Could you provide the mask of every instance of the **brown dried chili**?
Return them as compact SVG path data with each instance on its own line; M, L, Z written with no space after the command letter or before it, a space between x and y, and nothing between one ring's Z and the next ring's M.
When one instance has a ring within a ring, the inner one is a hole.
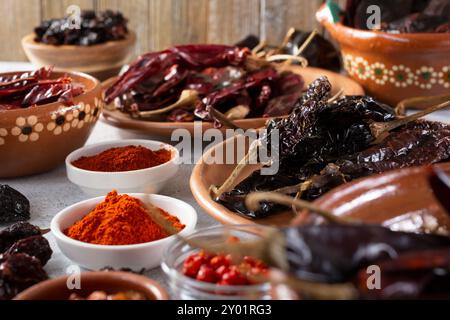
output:
M92 171L111 172L117 172L137 170L158 166L171 160L172 154L170 150L164 148L154 151L142 146L138 146L128 145L130 146L112 148L104 151L96 155L86 157L82 157L72 163L72 165L81 169Z

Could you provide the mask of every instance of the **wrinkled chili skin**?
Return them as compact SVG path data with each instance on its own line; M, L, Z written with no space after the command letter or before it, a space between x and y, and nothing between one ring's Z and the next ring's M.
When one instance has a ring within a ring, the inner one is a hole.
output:
M27 288L37 283L48 279L48 275L37 258L28 255L24 253L18 253L13 255L5 254L0 255L0 300L7 300L11 299L16 295Z
M28 220L30 217L30 202L23 194L7 185L0 185L0 223L4 223L20 221Z
M0 254L4 252L8 249L17 241L26 238L34 236L41 235L41 230L37 227L26 222L19 222L12 225L11 226L0 231Z
M7 255L11 255L19 253L24 253L37 258L41 263L44 267L50 259L53 252L47 239L40 235L36 235L38 236L33 236L19 240L12 245L5 253Z
M450 250L450 238L445 236L412 233L393 231L379 225L352 225L324 224L322 225L312 225L293 227L289 227L282 229L286 245L287 260L290 273L301 279L330 283L340 283L352 280L359 270L370 265L395 259L403 254L433 249L440 249Z

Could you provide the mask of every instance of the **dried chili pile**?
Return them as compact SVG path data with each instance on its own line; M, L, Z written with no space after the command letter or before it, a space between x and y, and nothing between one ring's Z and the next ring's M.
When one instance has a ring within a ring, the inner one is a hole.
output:
M105 92L105 102L114 103L119 110L140 117L149 117L148 112L152 112L152 116L164 120L182 122L197 120L216 120L210 112L212 108L224 113L226 117L232 120L264 116L270 117L288 114L301 94L304 84L303 78L299 75L289 71L280 72L272 65L266 61L256 62L250 58L250 49L235 46L215 45L181 45L158 52L153 52L142 55Z
M67 104L71 103L73 98L83 93L84 89L82 84L74 82L72 78L66 75L55 80L52 76L52 67L44 67L34 71L5 75L0 77L0 111L5 110L10 110L35 106L42 105L59 101Z
M163 148L155 151L149 149L142 146L131 146L120 147L108 149L96 155L86 157L82 157L72 163L76 167L82 169L91 171L112 172L119 172L143 169L157 166L167 162L172 158L171 151Z
M39 26L35 28L35 41L53 45L77 45L86 46L103 43L108 41L112 41L124 39L128 33L127 24L127 19L119 12L108 10L96 13L94 10L83 10L80 15L80 19L78 20L72 16L67 16L61 19L52 19L43 21ZM76 22L80 25L72 27Z
M41 235L44 232L37 227L25 222L18 222L5 229L0 231L0 300L7 300L12 298L22 291L39 282L46 280L48 276L46 272L43 268L52 256L52 250L47 239Z
M170 236L167 232L151 218L144 205L139 199L126 195L119 195L114 191L108 194L103 202L97 205L93 211L64 231L66 235L73 239L88 243L104 245L126 245L144 243L158 240ZM179 219L160 209L162 216L178 230L182 230L184 226Z

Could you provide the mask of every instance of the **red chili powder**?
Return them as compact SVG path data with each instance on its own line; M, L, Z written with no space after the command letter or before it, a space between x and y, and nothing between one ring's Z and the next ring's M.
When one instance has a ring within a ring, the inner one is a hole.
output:
M135 146L131 145L129 146L113 148L104 151L94 156L82 157L72 163L72 165L81 169L92 171L111 172L131 171L148 168L160 165L172 159L171 151L163 148L159 150L153 151L142 146Z

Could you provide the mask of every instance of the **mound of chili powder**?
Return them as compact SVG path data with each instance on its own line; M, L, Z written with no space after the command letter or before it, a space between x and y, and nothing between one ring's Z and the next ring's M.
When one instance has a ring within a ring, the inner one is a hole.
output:
M83 218L65 230L64 233L71 238L80 241L94 244L109 245L126 245L150 242L158 240L170 235L152 219L139 199L126 195L118 195L116 191L112 191L106 196L105 200L96 206L96 208ZM185 227L178 218L160 209L162 216L174 226L177 230L181 230Z
M82 157L72 163L72 165L81 169L92 171L111 172L131 171L148 168L160 165L171 160L172 155L170 150L164 149L153 151L142 146L131 146L112 148L104 151L94 156Z

